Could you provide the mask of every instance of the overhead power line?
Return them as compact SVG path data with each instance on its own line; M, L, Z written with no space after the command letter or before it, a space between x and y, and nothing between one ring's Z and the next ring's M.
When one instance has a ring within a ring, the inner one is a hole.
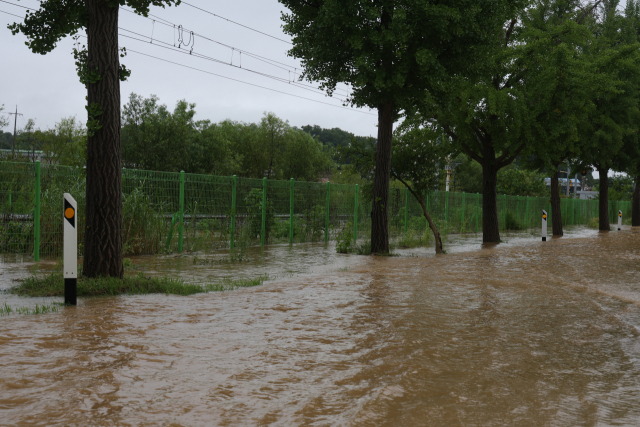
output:
M125 11L140 16L149 20L153 21L152 33L151 37L121 28L119 28L150 39L151 43L156 42L162 43L170 46L173 44L164 42L153 38L153 30L156 22L174 30L174 41L173 46L176 47L176 41L175 32L178 31L178 49L188 50L190 54L193 52L193 45L195 36L227 48L231 50L232 58L232 62L234 53L238 52L241 61L243 55L283 70L289 73L289 79L279 78L291 84L295 79L296 85L307 86L323 92L324 91L314 86L302 83L298 78L301 74L298 71L301 67L289 65L280 61L274 60L218 41L187 28L152 14L146 17L124 7L119 8ZM189 37L189 43L180 43L182 33L186 31ZM335 92L349 97L349 91L336 87ZM224 60L218 62L226 63ZM182 48L183 44L187 48Z
M218 77L255 87L305 100L351 111L363 114L375 116L376 114L369 113L351 108L309 98L251 83L225 76L201 69L165 59L133 50L127 49L127 52L131 52L165 62ZM198 53L197 56L217 62L220 62L227 65L225 62L217 60L213 58L208 58ZM6 3L28 9L30 8L12 3L5 0L0 0L0 2ZM24 19L24 17L6 12L0 10L0 12L6 13L13 16ZM122 36L145 42L144 40L136 39L130 36L119 34ZM270 75L251 70L247 70L259 74L268 76ZM182 54L187 52L181 50ZM278 79L280 79L274 76L269 76ZM81 37L87 38L83 34ZM191 5L189 6L196 7Z
M34 8L32 8L20 5L15 3L9 2L5 0L0 0L0 2L6 3L17 7L21 7L21 8L30 10Z
M292 45L293 44L289 41L279 38L263 32L250 27L231 20L196 6L184 1L181 1L181 4L185 4L191 7L218 18L225 20L234 24L250 30L261 34L276 40Z
M229 80L241 83L255 87L282 94L318 103L337 108L345 109L351 111L374 116L377 115L347 107L341 106L293 94L285 92L259 85L247 82L237 79L225 76L176 62L154 56L133 50L127 49L127 52L132 52L137 54L155 59L193 70L201 72Z
M11 13L1 10L0 11L0 12L16 17L23 19L25 18L22 16L21 16Z
M325 94L323 90L314 86L301 83L295 80L280 77L258 71L245 67L240 66L201 54L179 48L175 48L171 44L157 40L156 39L154 45L161 48L181 53L182 54L191 56L228 66L265 77L286 84L292 85L298 88L309 91L314 93ZM150 43L148 40L144 40L124 34L120 33L120 36L145 43ZM119 27L120 30L128 32L147 39L150 37ZM336 98L342 102L346 102L346 100Z
M251 70L248 71L281 81L287 81L288 84L292 84L303 89L318 91L324 93L323 90L311 85L300 83L296 78L299 74L296 67L249 52L226 44L215 40L195 32L188 30L180 25L179 26L165 19L149 14L160 21L160 24L171 27L175 30L180 29L204 39L231 49L233 52L237 51L240 55L240 61L242 53L252 58L284 70L293 75L293 79L286 79ZM190 4L182 1L183 3L200 10L226 20L245 27L251 29L251 28L227 19ZM120 9L133 14L144 17L153 21L155 26L156 20L146 17L126 8L120 7ZM351 94L343 89L337 88L333 91L343 96L348 96ZM33 9L28 7L20 5L4 0L0 0L0 2L6 3L12 5L26 9ZM200 54L202 58L229 65L224 61L219 60ZM146 38L150 38L153 43L153 33L151 37L142 35L126 29L120 28L121 29L138 35ZM192 47L189 53L193 54L193 38L191 36L189 43ZM168 43L157 40L155 41L168 45ZM121 34L122 36L132 38L128 36ZM17 14L12 16L20 17ZM280 66L288 67L284 68Z

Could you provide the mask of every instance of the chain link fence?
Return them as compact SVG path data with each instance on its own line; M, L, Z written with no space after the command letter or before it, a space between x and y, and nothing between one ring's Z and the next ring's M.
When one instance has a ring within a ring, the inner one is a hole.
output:
M359 239L368 239L371 228L371 203L357 185L285 181L123 169L123 229L124 251L126 255L136 255L236 248L258 245L334 241L347 235ZM35 260L60 257L62 253L62 195L66 192L72 194L78 203L78 231L79 253L83 253L83 215L85 203L85 181L82 171L68 167L16 162L0 162L0 253L33 256ZM482 195L435 191L425 195L426 206L442 235L482 232ZM389 203L390 238L401 246L428 244L431 234L420 205L406 189L391 188ZM539 227L543 208L552 214L548 198L499 195L498 200L499 230L521 230ZM588 224L598 217L598 200L561 199L561 209L564 226ZM631 201L613 201L609 203L611 220L617 219L619 209L626 220L631 218Z

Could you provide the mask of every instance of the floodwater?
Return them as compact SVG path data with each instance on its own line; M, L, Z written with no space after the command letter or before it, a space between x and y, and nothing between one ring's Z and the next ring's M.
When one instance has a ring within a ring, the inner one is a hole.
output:
M608 233L579 229L569 236L544 243L529 235L512 236L506 244L480 247L477 237L453 243L448 255L435 257L427 250L402 251L402 257L363 257L339 255L321 245L279 246L255 253L249 262L230 265L190 257L136 258L134 264L158 274L180 274L201 280L267 272L276 277L260 287L185 297L159 295L80 299L79 306L46 315L0 317L0 425L244 426L248 425L465 426L640 426L640 230L625 229ZM13 279L34 270L31 264L4 264L0 282L5 289ZM0 302L18 305L25 300L0 293Z

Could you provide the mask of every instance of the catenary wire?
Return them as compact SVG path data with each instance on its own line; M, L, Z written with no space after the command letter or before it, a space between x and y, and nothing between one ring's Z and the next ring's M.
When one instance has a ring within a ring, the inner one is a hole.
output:
M331 104L327 102L316 100L298 95L292 94L263 86L224 76L176 62L154 56L133 50L128 49L127 52L132 52L144 56L190 69L229 80L241 83L255 87L282 94L318 103L359 113L375 116L375 114L353 109L348 107ZM30 8L11 3L4 0L0 0L2 2L29 9ZM18 15L10 14L14 16L19 17Z
M7 12L3 10L0 10L0 12L16 17L23 19L25 18L22 16L17 15L12 13Z
M245 71L278 81L282 83L289 84L304 90L319 94L326 94L323 90L313 86L300 84L295 81L290 81L284 78L253 70L249 68L234 65L224 61L201 54L174 47L169 43L163 42L159 40L155 40L156 42L155 46L187 55L196 57ZM124 37L145 43L149 43L148 41L120 33L120 36ZM149 37L139 33L119 27L119 29L136 35L140 37L144 37L148 39ZM345 100L335 97L342 102L347 102ZM165 47L156 43L160 43L166 45Z
M213 16L225 20L234 24L250 30L261 34L279 41L292 45L290 41L285 40L271 35L247 26L223 17L214 13L193 5L185 1L181 1L181 4L185 4L191 7Z
M130 13L159 23L175 30L179 28L203 39L227 48L232 50L232 54L236 51L249 57L265 63L288 72L294 76L293 80L289 79L288 81L299 81L295 78L302 75L296 71L301 67L292 66L282 62L265 57L218 41L191 30L185 27L179 26L165 19L152 14L148 14L154 19L146 17L124 7L120 7L120 9ZM337 87L334 92L342 93L343 96L348 96L350 95L349 91ZM298 83L299 85L312 87L316 89L321 90L313 86L302 83ZM170 43L166 43L165 44L170 45Z
M296 67L290 66L280 62L255 54L245 51L241 49L237 49L233 47L217 41L206 37L196 33L192 33L202 38L232 49L232 50L236 50L256 59L261 60L268 63L273 62L283 65L290 68L296 69ZM294 82L290 80L288 82L300 87L306 86L314 88L315 90L322 91L322 90L313 86L300 83L296 82L294 78ZM0 2L6 3L15 6L29 10L33 8L31 8L13 3L5 0L0 0ZM162 18L156 17L158 19L167 22L162 24L176 28L174 24ZM345 96L349 96L349 93L342 89L336 87L335 92L342 91L340 92L346 92L342 94ZM134 12L121 7L120 9L124 10L131 13L138 15L138 14ZM186 4L197 9L200 9L196 7L183 1L182 3ZM217 60L216 62L225 63L225 62ZM294 71L294 77L297 75ZM211 14L211 12L204 11ZM18 17L18 15L12 15ZM291 71L288 68L287 71ZM227 19L222 17L221 17L223 19ZM128 29L124 31L129 31ZM147 37L146 35L142 37ZM277 68L282 68L281 66ZM214 14L212 15L219 16ZM259 74L259 72L255 72ZM234 21L229 21L232 22ZM237 24L240 25L242 24ZM273 65L275 64L270 64Z
M259 85L247 82L237 79L225 76L176 62L144 53L129 49L127 49L127 52L131 52L158 60L176 65L193 70L201 72L233 81L264 89L270 91L306 100L326 105L337 108L345 109L351 111L374 116L378 116L375 114L366 112L347 107L337 105L293 94Z

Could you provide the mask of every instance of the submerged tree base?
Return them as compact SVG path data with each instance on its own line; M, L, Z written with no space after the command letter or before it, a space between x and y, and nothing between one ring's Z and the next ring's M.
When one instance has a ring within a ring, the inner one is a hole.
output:
M232 290L237 288L259 286L269 278L265 275L253 279L235 280L224 280L218 283L200 284L192 284L176 278L152 278L141 275L121 279L117 278L90 278L82 277L78 279L77 290L77 295L81 297L112 296L130 294L169 294L186 296L201 293ZM54 273L43 277L32 276L26 279L16 286L11 288L9 292L20 296L35 297L64 297L64 279L62 273Z

